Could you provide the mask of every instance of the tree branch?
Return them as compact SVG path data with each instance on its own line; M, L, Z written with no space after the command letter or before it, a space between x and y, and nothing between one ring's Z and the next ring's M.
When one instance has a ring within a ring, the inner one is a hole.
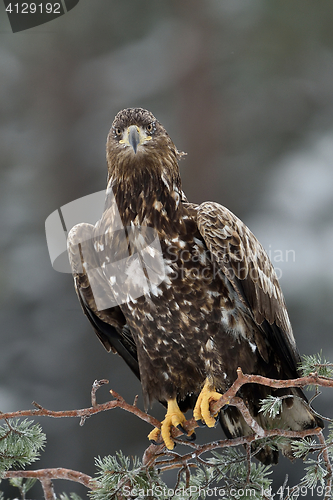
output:
M151 425L159 427L161 426L160 422L155 418L149 415L133 405L128 404L119 394L112 390L109 391L115 399L102 404L97 404L91 407L82 409L74 410L54 411L43 408L42 406L35 402L31 403L38 408L37 409L25 410L4 413L0 413L0 420L5 419L18 418L26 416L45 416L54 418L77 417L85 419L95 414L116 408L121 408L124 410L134 414Z
M210 405L211 414L216 415L224 405L236 406L242 414L244 419L258 437L267 437L267 432L254 420L242 399L235 396L242 386L249 383L258 384L274 388L301 387L308 385L312 385L329 387L333 387L333 380L325 377L319 377L317 373L313 373L308 376L295 379L283 380L271 379L263 376L243 374L241 368L237 368L237 378L230 388L225 392L219 400ZM187 433L199 426L194 418L186 422L183 426ZM172 437L176 438L183 434L178 428L172 430Z
M249 445L259 438L255 435L249 435L236 438L220 440L201 445L198 445L184 441L182 443L191 446L194 450L187 454L181 456L181 462L195 459L204 453L220 448L225 448L234 447L242 445ZM162 457L169 455L173 455L172 452L166 451L165 453L161 453L164 447L163 445L155 445L151 444L145 451L143 461L145 465L150 466L155 462L155 466L159 465L162 472L164 466L178 461L178 457L171 458L173 459L157 461ZM320 436L322 433L320 428L313 429L306 429L302 431L292 431L280 429L266 430L264 432L264 438L273 438L279 436L286 437L292 439L303 438L309 436Z
M252 416L243 400L235 395L242 386L249 383L265 385L273 388L302 387L309 385L333 387L333 380L326 377L319 377L317 373L291 380L276 380L257 375L245 375L239 367L237 373L237 378L230 388L225 392L219 400L211 404L210 408L213 415L226 405L236 406L253 431L253 435L231 439L225 439L202 445L197 445L191 442L183 441L181 442L192 448L191 452L184 455L179 455L165 449L164 444L151 444L145 451L143 457L143 467L147 469L154 466L162 471L168 469L177 467L188 472L188 467L194 467L193 460L202 461L200 455L218 448L226 448L232 446L246 445L248 450L252 442L260 438L270 438L281 436L288 438L303 438L307 436L317 436L321 447L321 451L327 470L326 484L331 488L332 478L332 470L324 437L320 428L308 429L301 431L294 431L279 429L266 430L261 427ZM94 382L91 393L92 406L84 409L59 411L49 410L34 402L35 409L4 413L0 413L0 418L5 420L28 416L45 416L55 418L74 417L79 418L82 426L86 418L103 411L120 408L133 414L154 427L160 428L161 424L157 419L144 412L137 407L137 396L133 405L128 404L116 391L110 390L114 400L101 404L96 403L96 392L101 385L108 383L107 379ZM24 477L35 477L41 482L46 500L54 500L55 496L51 479L65 479L78 482L92 490L98 484L93 478L80 472L62 468L54 469L43 469L32 471L8 471L4 473L3 478ZM193 417L182 426L187 433L199 426ZM172 437L177 440L184 432L177 428L172 428Z
M243 374L242 369L238 367L237 372L237 378L230 388L224 393L220 400L211 405L212 413L216 414L225 404L230 404L229 399L235 396L240 388L244 385L249 383L253 383L271 387L274 388L280 388L303 387L309 385L328 387L333 387L333 379L325 377L320 377L317 373L313 373L307 376L294 379L281 380L273 379L258 375L253 375Z
M27 478L37 478L42 484L44 489L44 485L51 484L52 486L51 479L62 479L77 482L91 489L93 486L94 481L92 477L80 472L69 469L63 468L46 468L48 469L30 470L23 470L7 471L3 473L3 478L16 478L20 477ZM50 486L47 486L48 491L50 491Z
M56 496L53 488L53 484L51 480L48 478L43 478L39 480L42 486L44 494L44 499L47 500L56 500Z

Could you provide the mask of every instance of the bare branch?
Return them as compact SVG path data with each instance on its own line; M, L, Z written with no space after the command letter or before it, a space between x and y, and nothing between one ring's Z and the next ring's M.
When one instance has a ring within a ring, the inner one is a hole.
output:
M230 388L224 393L220 400L211 405L211 413L216 414L224 405L232 405L237 407L241 412L245 420L258 436L265 436L265 432L253 418L242 400L236 396L237 392L244 384L253 383L259 384L275 388L296 387L303 387L307 385L316 385L320 386L333 387L333 379L329 379L325 377L320 377L315 373L308 376L289 380L281 380L271 379L257 375L245 375L239 367L237 373L237 378ZM56 418L73 417L77 417L85 419L97 413L117 408L121 408L128 412L132 413L153 426L160 428L161 424L158 420L139 409L136 404L130 405L114 390L109 390L115 400L100 404L95 403L94 396L92 399L93 406L89 408L74 410L57 411L47 410L37 403L33 402L37 409L33 410L25 410L13 412L0 413L0 419L16 418L26 416L46 416ZM194 419L190 419L184 426L185 430L189 432L198 426ZM94 395L99 386L106 381L94 382L92 391ZM184 433L178 429L173 429L172 434L173 437L178 437Z
M48 478L41 478L40 481L43 489L44 495L44 499L47 500L56 500L56 496L54 491L52 481Z
M244 385L249 383L253 383L271 387L274 388L280 388L303 387L307 385L311 385L327 387L333 387L333 379L325 377L319 377L317 373L310 374L309 376L302 377L295 379L280 380L272 379L258 375L253 375L243 374L241 368L237 368L237 378L230 388L224 393L220 400L211 405L212 413L216 414L225 404L230 404L229 400L236 395L239 389Z
M77 482L82 484L88 488L92 489L94 482L92 477L80 472L69 469L63 468L46 468L48 469L30 470L23 470L7 471L3 473L3 478L18 478L16 477L32 478L30 477L36 478L46 485L46 480L50 481L53 479L63 479L72 481Z
M91 393L91 402L93 407L96 406L97 402L96 401L96 393L99 388L103 385L107 384L110 382L106 379L101 379L103 380L95 380L92 386Z
M0 413L0 420L3 419L18 418L26 416L45 416L55 418L73 417L86 418L98 413L116 408L121 408L128 412L132 413L153 426L160 428L161 424L158 420L144 412L135 406L126 403L124 399L114 391L110 391L116 399L102 404L97 404L93 407L75 410L54 411L43 408L42 406L34 402L33 404L39 408L37 409L16 411L14 412Z

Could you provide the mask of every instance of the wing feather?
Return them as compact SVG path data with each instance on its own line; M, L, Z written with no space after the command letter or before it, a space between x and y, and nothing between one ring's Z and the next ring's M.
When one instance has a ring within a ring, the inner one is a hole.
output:
M233 286L243 304L247 307L249 313L271 344L282 352L288 364L293 376L297 375L297 366L300 360L288 315L284 298L276 273L268 256L261 244L245 224L226 208L214 202L206 202L196 207L198 228L213 259Z
M75 283L75 288L82 308L89 321L93 327L96 334L106 349L116 352L123 358L137 377L140 377L136 346L124 316L119 306L117 306L99 311L96 304L92 290L100 296L103 294L107 296L113 294L110 285L100 267L99 255L94 248L96 227L86 223L82 223L75 226L69 233L67 241L69 258ZM94 269L94 273L88 277L87 272L89 268Z

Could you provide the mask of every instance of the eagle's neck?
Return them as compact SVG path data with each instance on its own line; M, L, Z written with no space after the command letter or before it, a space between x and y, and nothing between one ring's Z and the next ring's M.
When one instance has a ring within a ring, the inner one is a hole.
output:
M110 176L108 186L112 190L124 226L128 226L132 224L141 225L147 225L161 231L171 223L174 224L181 223L182 219L182 201L186 201L185 195L182 191L180 178L177 164L177 168L172 176L167 169L162 170L145 168L133 170L130 175L114 176Z

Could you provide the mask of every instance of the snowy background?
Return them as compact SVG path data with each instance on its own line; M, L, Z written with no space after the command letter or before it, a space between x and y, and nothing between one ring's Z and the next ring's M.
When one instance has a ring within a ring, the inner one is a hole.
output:
M164 125L179 149L189 153L181 165L184 191L192 202L212 200L222 203L244 220L264 245L279 272L299 350L303 355L322 351L333 361L333 269L331 260L333 239L333 3L324 1L238 0L127 1L83 0L67 14L40 27L12 34L2 1L0 7L0 297L1 301L0 410L7 411L30 408L33 400L50 409L58 410L90 406L90 387L94 379L109 378L111 387L131 402L141 386L121 359L104 351L80 310L70 275L57 273L51 268L43 226L49 214L67 202L106 188L105 140L115 114L124 107L139 106L149 109ZM147 445L149 426L119 409L91 418L80 428L77 420L40 420L48 436L47 448L38 467L68 467L94 475L94 456L111 454L122 448L126 454L140 456ZM282 484L287 471L290 486L302 476L302 466L283 461L274 471L276 489ZM332 417L332 393L324 392L315 405L318 410ZM75 491L85 497L85 488L57 481L56 491ZM219 429L199 431L204 440L223 435ZM100 403L109 397L107 386L97 392ZM161 418L163 412L156 404L151 412ZM36 498L41 498L40 488L35 489Z

